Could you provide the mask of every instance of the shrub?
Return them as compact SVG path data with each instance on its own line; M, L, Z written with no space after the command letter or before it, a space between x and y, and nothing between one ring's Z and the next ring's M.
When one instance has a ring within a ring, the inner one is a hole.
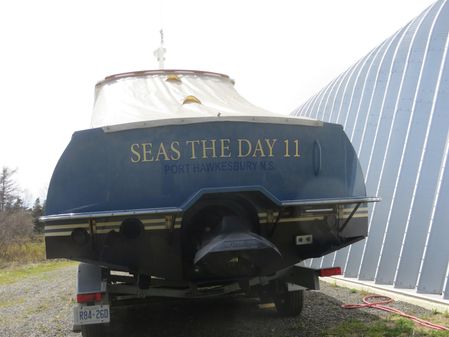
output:
M24 250L27 245L34 239L33 234L33 223L31 214L23 209L20 210L0 212L0 259L4 260L12 254L17 257L17 252Z

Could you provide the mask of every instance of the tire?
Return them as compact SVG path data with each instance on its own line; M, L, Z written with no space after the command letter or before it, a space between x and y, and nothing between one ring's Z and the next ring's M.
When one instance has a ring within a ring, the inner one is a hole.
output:
M286 292L279 294L275 295L275 304L277 311L280 316L287 317L294 317L299 315L302 311L303 307L303 303L304 291L302 290L298 290L296 291Z
M85 325L81 326L82 337L109 337L109 324L93 324L89 325Z

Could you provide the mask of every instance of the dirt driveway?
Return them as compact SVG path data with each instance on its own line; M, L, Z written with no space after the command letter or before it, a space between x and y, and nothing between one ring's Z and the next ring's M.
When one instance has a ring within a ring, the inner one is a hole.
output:
M304 310L299 318L279 318L274 308L259 308L257 302L242 297L216 300L190 301L172 301L136 307L122 307L114 308L111 314L113 318L112 330L114 336L142 337L146 336L157 337L161 336L180 337L229 337L274 336L272 337L302 336L306 337L321 336L326 329L334 326L347 319L355 319L363 321L377 320L382 313L371 309L363 310L346 310L339 307L343 302L347 303L360 302L361 295L349 290L322 283L322 290L318 292L306 292ZM0 337L35 336L60 336L81 337L79 333L72 332L72 309L75 303L73 299L75 290L76 266L67 266L59 269L24 278L12 283L0 286ZM424 309L404 304L397 304L416 314L425 314Z

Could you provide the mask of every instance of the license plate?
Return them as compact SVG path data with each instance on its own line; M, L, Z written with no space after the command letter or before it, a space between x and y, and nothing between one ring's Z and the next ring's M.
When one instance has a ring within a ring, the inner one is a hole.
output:
M109 305L94 305L92 306L76 306L74 309L74 319L75 325L81 325L101 323L106 323L110 322L110 310Z

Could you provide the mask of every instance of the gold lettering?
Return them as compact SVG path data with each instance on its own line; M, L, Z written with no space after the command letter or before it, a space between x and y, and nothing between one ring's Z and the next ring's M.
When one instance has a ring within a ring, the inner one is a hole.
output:
M256 144L252 157L257 157L257 152L259 153L259 157L265 157L265 153L264 153L261 140L259 139Z
M212 146L206 146L206 144L207 140L201 140L202 144L202 158L204 159L208 158L207 153L208 150L212 151L212 158L216 158L216 148L215 150L216 141L217 140L213 139L211 141L210 139L211 145Z
M154 160L152 152L152 143L144 143L140 145L142 145L143 159L142 161L145 162L150 162ZM148 158L149 155L149 160Z
M230 146L230 139L220 139L221 145L221 153L220 158L227 158L231 157Z
M190 159L194 159L198 158L196 157L196 153L195 149L196 151L195 145L197 145L201 142L198 140L194 140L192 141L186 141L186 142L187 145L191 145L191 155Z
M289 141L287 138L285 141L284 139L285 147L285 152L284 157L290 157L289 150Z
M295 153L294 157L300 157L299 150L299 140L296 139L294 142L295 144Z
M301 157L300 140L295 138L279 140L285 144L278 144L278 139L272 138L262 138L253 141L245 138L236 138L237 144L234 143L236 139L224 138L218 139L186 140L182 146L180 141L162 142L153 143L153 142L131 144L129 159L131 163L167 161L176 161L181 159L184 155L189 159L228 158L234 157L243 158L251 157L254 158L274 157L278 155L277 150L282 152L278 154L285 158L292 157L298 158ZM237 148L237 153L233 152L235 145ZM183 153L184 149L189 153Z
M249 140L245 139L238 139L238 146L239 150L238 153L238 157L247 157L250 155L252 148L251 142ZM243 142L246 143L248 148L246 153L244 155L243 152L243 145L242 147Z
M179 148L179 141L173 141L170 146L171 150L174 154L173 153L170 157L171 160L179 160L181 156L181 154Z
M131 147L132 156L131 157L131 161L132 163L136 163L140 162L141 158L139 150L139 144L132 144ZM134 154L134 158L133 156Z
M163 143L161 142L159 146L158 152L156 157L156 161L158 161L160 160L160 156L163 155L165 161L170 160L168 156L165 148Z
M275 142L276 144L277 139L265 139L265 141L269 149L269 153L268 157L273 157L273 149ZM270 144L270 140L272 141Z

